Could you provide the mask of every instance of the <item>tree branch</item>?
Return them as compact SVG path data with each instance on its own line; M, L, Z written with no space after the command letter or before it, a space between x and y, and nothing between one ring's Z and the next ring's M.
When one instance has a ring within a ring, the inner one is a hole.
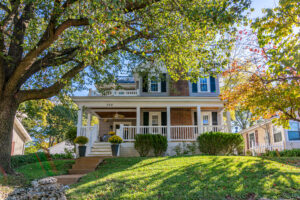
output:
M68 82L68 81L85 68L85 66L83 62L80 62L73 68L63 75L57 82L50 86L45 88L40 89L24 90L19 91L16 95L17 99L18 99L19 103L29 100L38 99L45 99L53 96L57 94Z
M12 12L11 11L7 6L2 3L0 3L0 8L8 13Z

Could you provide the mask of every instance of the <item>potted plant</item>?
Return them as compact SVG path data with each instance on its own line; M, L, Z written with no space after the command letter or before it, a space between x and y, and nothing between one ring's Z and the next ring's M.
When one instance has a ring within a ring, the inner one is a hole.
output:
M79 144L79 155L80 157L84 157L86 152L86 148L85 144L89 143L88 142L88 138L84 136L79 136L75 138L74 143Z
M117 155L119 148L120 143L124 142L123 141L122 138L116 135L113 135L115 136L111 136L109 139L110 144L111 142L111 147L113 156L117 156Z

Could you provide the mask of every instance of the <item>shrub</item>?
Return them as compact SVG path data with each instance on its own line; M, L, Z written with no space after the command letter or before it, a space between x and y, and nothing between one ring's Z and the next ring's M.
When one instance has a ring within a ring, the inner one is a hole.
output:
M135 137L134 149L135 148L137 150L141 157L143 157L147 156L152 148L152 138L153 138L151 134L137 134Z
M74 143L81 145L83 145L87 143L88 143L88 138L84 136L79 136L75 138Z
M65 134L64 139L72 143L73 143L76 138L77 134L77 128L75 127L73 127L69 129Z
M187 148L190 154L194 155L195 154L196 154L197 145L196 142L191 142L193 143L187 144Z
M176 145L173 150L175 151L176 155L177 156L182 155L182 150L181 143L180 143Z
M11 157L11 164L13 168L15 168L28 164L38 162L48 161L49 159L47 155L43 152L36 152L38 153L33 153L25 155L16 155ZM71 159L73 158L72 154L52 154L54 155L50 155L52 160L65 159Z
M109 142L115 144L119 144L123 142L122 138L116 135L113 136L108 139Z
M213 132L202 133L198 138L199 149L202 153L206 153L210 155L224 154L226 155L230 154L234 154L235 149L240 155L243 150L243 148L244 144L242 135L241 135L237 133L233 133Z
M300 149L292 149L290 150L286 150L280 151L278 152L280 157L300 157ZM278 157L278 155L276 151L276 150L272 151L266 151L264 155L264 156L273 157Z
M153 135L152 136L152 145L154 152L155 156L162 156L165 152L167 150L168 144L167 138L159 134L155 134Z

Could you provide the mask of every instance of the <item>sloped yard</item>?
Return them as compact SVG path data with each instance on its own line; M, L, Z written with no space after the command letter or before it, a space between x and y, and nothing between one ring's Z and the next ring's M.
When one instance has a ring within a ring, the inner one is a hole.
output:
M272 160L254 157L206 156L183 156L181 157L141 158L120 158L108 159L94 172L82 178L80 182L71 186L71 189L67 191L69 199L254 199L258 199L263 197L273 199L286 198L295 199L300 197L300 158L276 158Z

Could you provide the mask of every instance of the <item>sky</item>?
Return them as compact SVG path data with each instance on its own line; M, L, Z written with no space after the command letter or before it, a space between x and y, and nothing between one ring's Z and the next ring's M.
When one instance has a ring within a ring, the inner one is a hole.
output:
M272 8L276 7L277 4L278 6L278 0L252 0L251 8L254 8L254 10L249 17L253 19L257 17L261 17L263 16L262 9L265 8ZM82 90L84 91L79 91L74 93L74 96L87 96L88 94L88 90ZM96 89L94 85L87 86L94 90Z

